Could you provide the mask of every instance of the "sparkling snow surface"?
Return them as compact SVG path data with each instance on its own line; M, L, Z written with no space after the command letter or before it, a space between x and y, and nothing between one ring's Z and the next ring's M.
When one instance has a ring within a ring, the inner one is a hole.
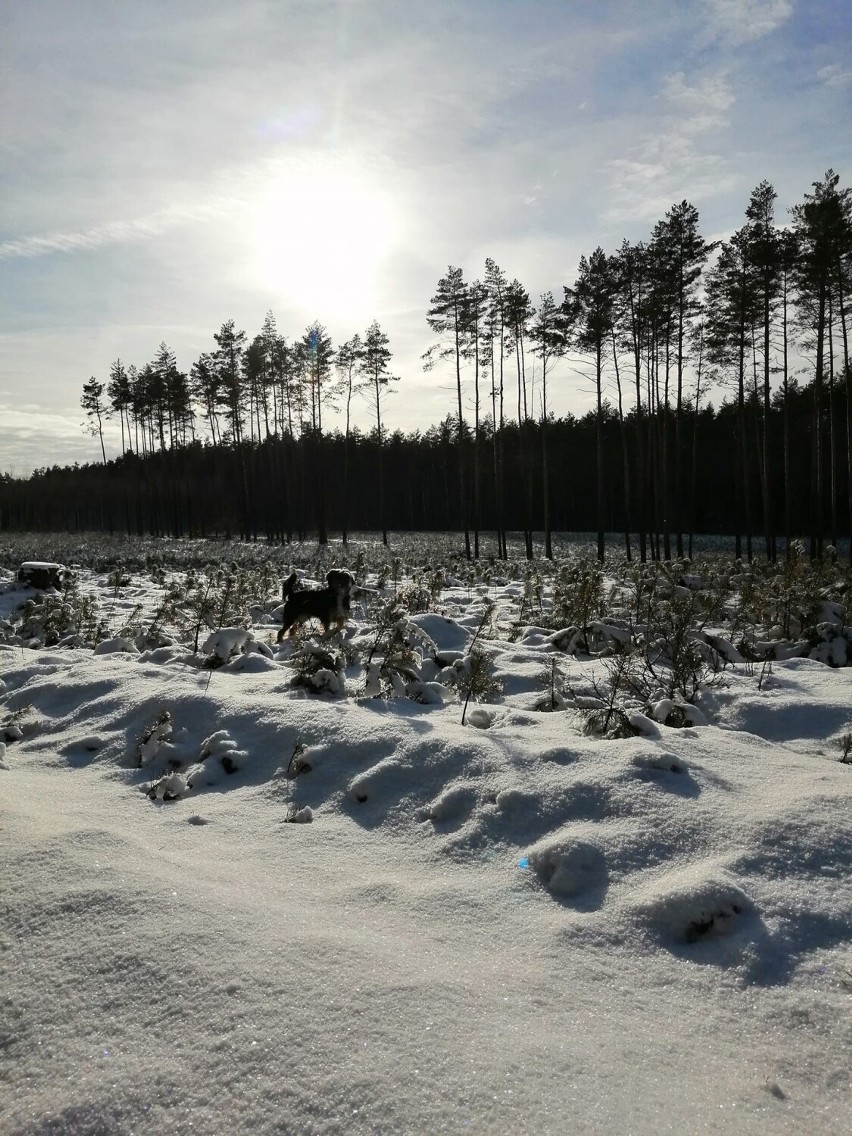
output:
M485 644L504 689L497 702L470 707L465 727L455 694L429 703L359 698L355 685L336 695L293 687L288 645L276 648L272 622L255 630L254 648L212 671L193 669L175 647L143 653L112 638L104 651L0 647L4 711L28 709L0 752L3 1000L0 1018L0 1131L6 1136L219 1133L807 1133L848 1136L852 1121L852 767L837 762L836 740L852 720L852 672L803 658L775 664L767 676L733 664L697 702L708 724L675 730L646 718L645 734L620 741L585 737L577 711L536 711L552 646L543 632ZM460 657L478 623L468 591L449 591L453 619L437 613L416 617L446 663ZM569 681L592 664L560 655ZM236 637L221 634L209 650L221 653ZM172 777L152 799L142 789Z

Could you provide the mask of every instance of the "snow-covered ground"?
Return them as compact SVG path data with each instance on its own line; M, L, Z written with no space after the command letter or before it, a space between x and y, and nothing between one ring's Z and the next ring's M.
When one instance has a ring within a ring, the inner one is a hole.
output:
M671 729L666 705L631 711L627 737L587 733L605 678L606 657L559 650L571 638L522 619L536 589L496 571L479 584L432 577L428 609L394 624L369 606L383 581L370 576L343 639L277 644L274 593L228 635L141 637L130 629L154 623L168 580L80 571L80 586L106 618L95 647L0 644L3 905L0 1129L4 1134L257 1133L849 1133L852 1113L852 766L840 762L839 741L852 723L852 671L803 656L770 665L730 662L701 685L692 726ZM476 632L491 689L461 706ZM19 604L33 594L7 585L0 603L9 630ZM378 665L398 631L394 668Z

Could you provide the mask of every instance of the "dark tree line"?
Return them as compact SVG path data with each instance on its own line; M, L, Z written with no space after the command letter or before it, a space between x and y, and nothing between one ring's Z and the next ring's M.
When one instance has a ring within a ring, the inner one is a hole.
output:
M481 530L496 531L502 556L509 529L522 531L531 557L534 531L543 531L548 556L554 530L593 531L603 559L605 532L621 530L627 556L666 558L688 554L697 531L734 533L738 554L752 557L757 543L774 560L779 538L807 534L813 557L852 531L852 387L848 343L849 292L852 281L852 194L830 170L780 226L775 219L776 191L764 181L751 193L742 228L715 246L701 237L698 211L686 200L671 207L646 240L584 255L560 302L546 292L535 306L523 285L487 259L482 277L469 283L453 265L439 281L426 318L438 341L424 354L424 367L450 366L454 380L452 411L443 423L422 433L386 435L383 403L392 386L390 342L377 323L335 349L323 325L315 323L294 343L279 335L271 312L252 341L229 320L214 337L216 345L183 374L165 343L141 370L115 361L106 384L91 378L81 400L93 432L100 437L103 466L66 471L38 470L28 482L2 484L2 525L16 527L72 526L186 533L222 532L284 540L313 531L323 543L331 530L388 529L460 529L467 556L478 556ZM594 390L595 407L584 419L555 418L550 409L552 383L582 373ZM123 458L107 463L102 430L109 416L121 424ZM370 435L351 428L353 398L366 395L375 421ZM345 427L328 430L332 414L340 414ZM717 410L707 401L711 390L722 396Z
M309 436L223 446L198 441L142 457L131 452L104 464L41 469L27 479L0 478L0 527L11 530L91 530L188 537L227 537L285 542L315 535L317 460L322 460L328 493L327 525L330 532L381 531L383 522L396 531L444 531L458 529L459 499L457 423L450 417L425 432L378 434L335 430L325 435L321 455ZM508 471L521 471L527 454L548 445L547 482L550 502L545 509L545 467L533 464L529 485L525 477L509 475L498 499L492 477L483 477L474 514L474 487L470 481L462 508L486 531L544 532L546 512L553 532L595 532L599 522L607 532L632 532L624 486L639 461L640 422L635 408L622 415L612 403L604 402L602 412L519 425L507 420L499 436L500 457ZM729 534L742 497L740 430L741 411L735 398L715 409L707 403L696 412L690 402L683 408L682 451L669 460L679 460L684 476L685 551L690 552L694 533ZM812 417L813 389L790 379L786 399L775 393L770 404L770 474L782 484L786 460L791 490L777 517L789 519L792 534L808 533L811 519L809 446L794 444L786 455L783 443L785 422L793 437L807 438ZM756 444L764 411L753 391L745 399L752 514L758 516L759 466L765 456ZM490 450L496 438L489 415L480 422L482 446ZM833 392L835 424L845 411L844 392L837 383ZM385 468L385 500L376 490L380 456ZM648 556L663 555L662 545L648 538ZM756 534L742 534L744 544L757 549ZM602 480L595 460L600 447L604 455ZM836 486L845 495L849 484L843 475Z
M707 483L699 459L699 411L711 388L735 402L737 492L729 498L725 528L735 535L738 555L753 556L755 532L762 534L766 556L775 560L779 534L789 548L795 525L794 502L806 482L810 501L806 527L812 556L821 557L825 540L852 533L852 399L848 346L848 299L852 274L852 194L830 170L781 227L775 221L776 191L765 181L752 192L742 227L726 241L711 245L700 235L698 211L687 200L673 206L644 242L626 242L611 255L599 247L580 259L576 280L558 305L548 292L535 308L520 282L510 281L493 261L486 261L484 279L467 285L455 266L440 280L427 319L442 339L424 356L427 367L443 356L454 363L458 398L456 430L461 501L459 520L469 552L471 523L477 552L483 461L489 446L493 463L491 485L498 542L504 554L509 496L526 491L526 520L519 518L531 556L533 522L543 527L547 555L551 553L554 519L549 448L553 424L548 408L549 367L562 355L584 370L595 391L593 475L585 479L594 496L597 551L603 559L614 452L606 421L615 410L622 481L621 515L627 556L633 556L630 532L637 532L639 558L684 556L688 534L694 533L699 486ZM810 419L793 424L792 407L799 390L790 358L796 359L809 392ZM473 429L462 411L462 368L466 362L474 371ZM484 438L480 390L490 392L492 432ZM504 428L514 418L518 442L508 465ZM794 447L807 449L811 465L803 481ZM539 365L537 390L527 354ZM466 491L471 464L475 492Z

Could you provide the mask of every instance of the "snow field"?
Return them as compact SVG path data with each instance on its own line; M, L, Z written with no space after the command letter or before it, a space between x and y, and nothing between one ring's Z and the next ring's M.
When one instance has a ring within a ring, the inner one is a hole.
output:
M469 705L465 727L449 675L467 656L487 598L468 587L445 590L440 611L412 616L416 673L445 692L440 701L363 697L356 662L342 664L339 692L318 694L292 680L293 645L232 655L232 647L266 642L263 624L246 637L215 634L216 669L197 669L183 645L103 652L0 646L5 725L3 868L10 887L2 936L6 1000L0 1128L8 1133L210 1132L370 1132L847 1132L850 1104L851 771L837 761L836 740L850 719L850 671L805 658L773 663L771 675L735 663L697 699L703 724L676 730L645 715L640 735L588 737L578 708L607 662L554 651L550 630L532 625L503 635L518 585L492 585L498 635L480 641L501 690L490 703ZM566 710L542 708L542 675L555 659L565 679ZM360 657L376 633L358 618L347 635Z

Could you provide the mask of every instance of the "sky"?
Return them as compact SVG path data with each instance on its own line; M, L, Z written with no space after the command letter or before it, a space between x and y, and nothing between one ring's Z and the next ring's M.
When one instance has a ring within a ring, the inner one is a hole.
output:
M377 319L390 339L392 371L402 379L386 411L389 428L424 428L451 413L453 374L422 370L421 356L434 340L424 318L438 281L451 264L477 279L489 255L536 300L573 283L580 255L645 238L671 205L686 198L698 208L706 238L728 235L741 224L750 192L764 178L776 186L779 220L829 168L852 181L852 11L847 0L470 0L341 0L149 1L133 5L91 0L5 0L0 14L0 470L21 475L41 466L98 460L98 441L82 431L81 386L92 376L106 382L114 359L143 366L165 340L186 371L229 318L253 337L271 309L280 332L295 340L317 319L339 344ZM588 381L567 361L554 374L549 398L556 413L583 412L592 403ZM117 425L107 431L107 455L119 452Z

